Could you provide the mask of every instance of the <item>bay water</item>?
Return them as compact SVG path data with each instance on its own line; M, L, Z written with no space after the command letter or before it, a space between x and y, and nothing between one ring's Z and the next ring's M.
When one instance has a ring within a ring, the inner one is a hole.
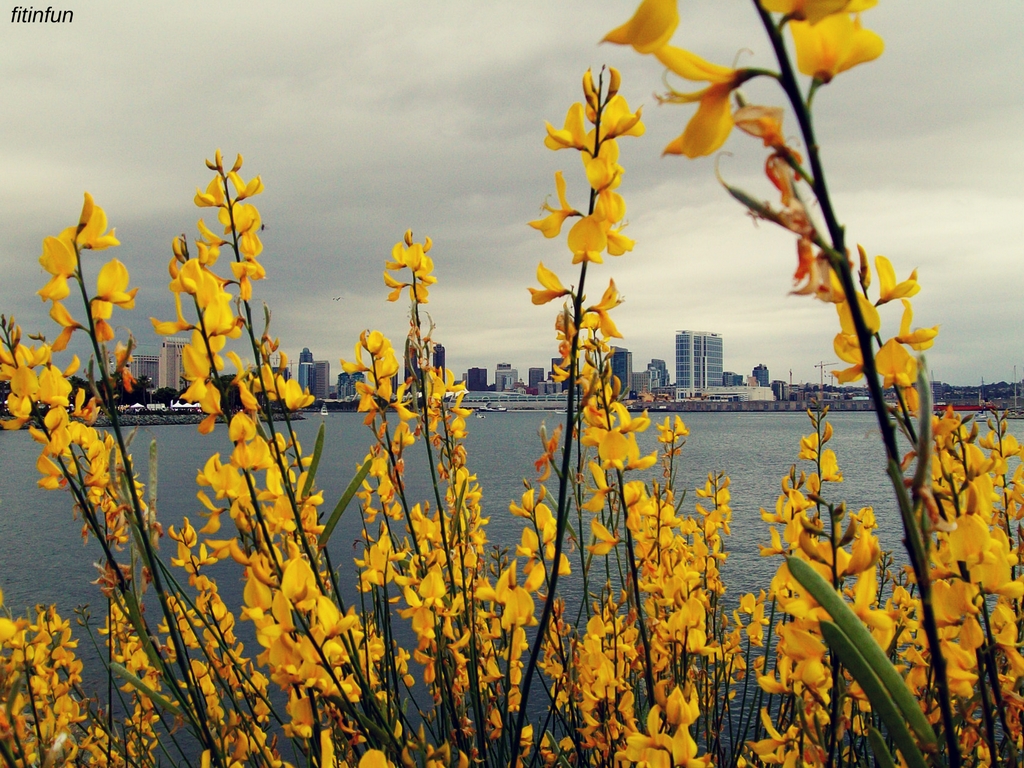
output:
M724 471L731 480L732 532L725 545L729 554L723 570L730 601L768 586L780 559L760 557L758 545L770 543L768 526L760 517L760 508L774 509L782 478L794 463L809 473L814 464L797 460L800 437L813 431L806 413L682 413L690 433L677 466L677 489L690 489L681 511L692 514L698 499L692 489L703 486L709 472ZM26 431L0 431L0 583L6 609L19 616L36 604L56 603L63 617L72 618L73 608L91 604L94 624L101 624L106 602L94 584L100 552L95 542L83 542L81 520L73 518L71 496L65 491L45 491L36 487L38 446ZM542 412L506 412L468 419L469 435L466 441L470 466L482 487L484 515L489 517L488 536L491 543L512 547L519 541L524 521L508 513L509 501L520 500L524 478L536 478L533 462L542 452L538 429L546 423L549 434L564 416ZM829 414L835 433L832 443L845 481L826 488L830 501L845 500L851 510L873 506L882 545L904 562L901 523L885 472L884 455L873 412ZM158 446L158 519L165 525L180 525L184 515L198 528L202 526L195 475L213 452L226 458L232 447L223 425L207 436L198 435L195 426L139 427L131 444L140 480L147 481L149 443L155 439ZM323 417L311 414L294 426L306 452L312 451L317 429L324 423L327 436L316 482L324 491L323 515L328 515L363 459L374 437L358 413L334 413ZM361 556L359 513L353 502L331 539L331 555L348 601L353 598L358 578L352 557ZM423 444L408 449L406 468L410 502L433 501ZM216 565L214 574L227 605L237 609L241 602L240 568L231 563ZM642 454L658 449L654 424L639 436ZM582 598L579 582L571 578L563 582L569 605ZM103 668L87 663L86 686L101 679ZM1024 421L1010 421L1010 431L1024 442ZM250 625L243 621L240 634L253 654ZM165 538L161 547L164 558L172 557L175 543ZM557 494L557 480L552 474L548 492ZM88 642L79 644L79 652L88 659ZM652 413L652 421L662 420L666 413ZM232 524L225 515L223 535Z

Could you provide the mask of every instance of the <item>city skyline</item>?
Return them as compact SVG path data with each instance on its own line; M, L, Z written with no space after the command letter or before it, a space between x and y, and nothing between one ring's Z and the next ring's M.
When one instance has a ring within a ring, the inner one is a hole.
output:
M37 262L42 240L76 221L85 189L103 206L123 245L101 255L124 261L139 292L134 313L114 312L119 332L130 325L142 347L159 348L147 318L175 316L165 272L173 236L195 233L194 190L210 180L202 161L219 146L228 158L244 153L246 178L260 173L267 191L255 200L262 214L266 281L254 284L254 299L273 308L272 334L294 352L317 339L316 357L337 366L366 328L380 329L399 347L408 327L407 306L386 303L382 265L406 229L432 238L436 276L428 307L453 372L509 360L522 372L555 355L554 306L532 307L528 294L539 260L572 284L571 253L525 225L554 193L554 172L564 169L570 202L579 207L584 183L578 160L543 148L544 121L560 126L587 67L616 66L630 107L643 106L647 135L622 145L623 184L634 251L591 270L586 290L596 299L612 277L626 301L613 315L635 360L671 359L665 326L715 328L731 340L729 358L794 374L794 381L817 381L816 364L831 361L838 322L833 307L790 294L796 259L793 237L768 226L755 227L713 173L761 198L775 194L763 177L762 144L735 131L717 158L688 161L660 156L692 114L692 107L657 106L651 93L662 89L660 66L627 48L596 43L635 9L635 3L600 0L590 3L490 5L454 1L440 10L414 3L317 5L315 26L284 8L252 8L234 0L210 6L123 5L96 0L65 25L8 24L5 28L0 195L6 215L0 226L0 311L17 316L27 332L57 334L35 292L46 280ZM1021 85L990 73L1017 71L1024 58L1015 32L1024 27L1024 5L996 0L967 15L953 0L931 3L926 14L909 4L884 0L864 20L886 40L879 60L842 74L815 96L816 122L835 198L851 244L890 258L901 280L917 267L922 290L914 299L915 325L942 327L928 359L934 378L960 384L1011 379L1014 364L1024 369L1024 307L1014 280L985 280L983 276L1016 274L1014 224L1024 209ZM720 65L771 66L770 49L748 4L683 2L677 43ZM232 28L238 18L247 18L242 40L258 61L215 43L216 30ZM780 104L779 94L757 80L744 88L753 103ZM892 336L899 327L899 302L882 308L883 332ZM797 134L790 114L783 130Z

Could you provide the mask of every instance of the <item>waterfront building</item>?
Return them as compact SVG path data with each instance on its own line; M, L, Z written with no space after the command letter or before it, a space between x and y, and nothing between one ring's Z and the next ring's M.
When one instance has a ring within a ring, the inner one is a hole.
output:
M445 368L446 359L445 347L441 344L435 344L433 348L433 360L432 358L433 367L442 370L442 375Z
M298 364L297 379L299 386L304 390L312 392L314 384L315 374L314 358L308 346L301 351Z
M184 347L188 345L188 339L182 338L163 338L159 359L159 367L158 384L160 388L171 388L177 390L182 388L182 381L184 369L182 356Z
M364 373L360 372L356 372L351 374L342 371L337 378L337 398L341 400L353 399L359 395L356 389L356 383L365 381Z
M703 398L710 401L729 401L738 402L761 401L774 401L776 398L771 388L752 385L721 387L708 387L701 393Z
M470 391L487 391L488 387L488 370L485 368L478 368L474 367L469 369L466 376L467 388Z
M532 389L536 389L539 383L545 379L545 372L543 368L535 367L531 367L528 371L528 387Z
M636 395L647 394L651 393L651 383L650 370L635 373L630 374L630 380L629 391L635 393Z
M722 378L722 386L727 387L743 386L745 383L745 379L743 375L730 371L724 371Z
M314 361L314 382L310 389L311 393L318 399L328 399L330 395L330 361Z
M611 364L613 376L619 379L620 385L620 397L625 397L628 393L631 387L632 363L632 354L628 349L612 346L612 351Z
M757 386L764 387L770 387L770 379L769 370L762 362L753 368L752 375L757 382Z
M723 338L720 334L700 331L681 330L676 332L676 390L683 393L684 397L691 397L721 383L723 374Z
M784 380L775 380L771 382L771 388L776 400L783 401L789 401L790 386Z
M518 370L511 367L511 363L498 363L496 368L495 377L495 392L514 391L519 380Z
M669 375L666 361L661 359L652 359L648 365L647 369L649 376L650 387L652 391L657 388L666 387L670 385Z
M138 381L144 377L148 379L150 389L155 389L158 385L160 373L160 355L139 354L133 353L129 365L129 371L134 378Z

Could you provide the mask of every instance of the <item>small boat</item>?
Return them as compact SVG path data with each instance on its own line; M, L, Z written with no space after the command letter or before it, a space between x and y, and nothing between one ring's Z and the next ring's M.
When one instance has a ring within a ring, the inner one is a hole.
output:
M326 405L327 404L323 404L319 415L324 416L328 415L328 411Z
M477 419L482 419L486 418L485 414L482 413L478 410L474 412Z

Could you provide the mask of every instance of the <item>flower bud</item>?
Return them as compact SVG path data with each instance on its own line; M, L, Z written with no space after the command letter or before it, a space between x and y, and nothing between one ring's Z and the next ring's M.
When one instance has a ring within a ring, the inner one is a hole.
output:
M618 93L621 83L621 76L618 70L613 67L609 67L609 84L607 96L607 99L610 99Z
M583 77L583 89L587 103L593 109L597 110L599 98L595 88L592 75L592 71L588 68Z

